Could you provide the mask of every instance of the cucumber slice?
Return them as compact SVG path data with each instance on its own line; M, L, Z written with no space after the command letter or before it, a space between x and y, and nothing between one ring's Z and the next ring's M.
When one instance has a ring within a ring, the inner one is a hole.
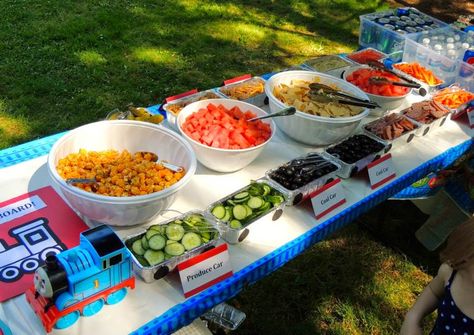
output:
M258 212L260 212L260 213L268 211L272 206L270 202L265 202L262 206L258 208Z
M261 207L264 203L263 199L262 199L259 197L249 197L251 198L247 201L247 205L252 209L256 209Z
M143 249L149 249L148 239L147 239L146 235L143 235L142 239L141 240L142 245Z
M169 224L166 229L166 234L168 238L169 239L177 241L181 240L185 232L184 228L180 225L174 224Z
M145 252L144 257L146 259L150 266L153 266L158 264L164 261L165 257L163 251L157 251L149 249Z
M156 251L164 248L166 244L166 238L159 234L155 234L148 240L148 244L150 248Z
M262 195L264 196L270 194L271 190L270 186L269 186L266 184L262 184L263 193Z
M175 257L165 252L164 253L165 260L172 259L170 258Z
M221 219L225 217L226 211L223 205L218 205L214 207L211 212L216 218Z
M167 240L166 242L166 246L167 245L175 243L179 243L177 241L171 240Z
M205 232L201 232L201 238L203 239L205 238L209 240L210 238L210 232L208 231L203 231ZM184 237L183 238L184 240Z
M251 208L246 204L242 205L244 206L247 212L247 216L250 216L253 212L252 208Z
M226 207L225 208L225 214L223 218L220 219L225 222L229 222L232 218L232 207L228 206Z
M227 200L226 203L230 206L234 206L238 204L238 203L235 202L231 199Z
M273 204L273 206L277 206L283 202L284 200L285 199L281 196L277 195L270 196L270 195L265 198Z
M233 199L234 197L234 200L238 200L240 199L247 198L249 195L249 193L244 191L244 192L239 193L235 195L234 195Z
M176 220L174 220L173 223L175 224L179 224L179 225L183 224L183 221L178 219Z
M165 248L165 252L170 255L173 256L177 256L182 255L185 251L185 247L180 243L178 242L167 245Z
M247 209L242 205L235 205L233 209L233 215L237 220L241 220L246 218L245 217L247 216Z
M233 219L235 220L230 221L229 226L234 229L241 229L242 227L242 225L240 221Z
M199 223L203 221L204 219L201 215L197 214L191 214L184 220L189 221L190 221L194 223Z
M134 241L132 245L132 251L136 254L141 256L144 255L145 251L145 249L143 248L141 239L137 239L139 240Z
M153 228L153 229L151 228L146 231L146 239L148 239L149 240L152 236L156 234L160 234L160 230Z
M201 238L198 234L191 232L185 234L184 235L181 241L182 244L186 250L190 250L200 246L202 243Z

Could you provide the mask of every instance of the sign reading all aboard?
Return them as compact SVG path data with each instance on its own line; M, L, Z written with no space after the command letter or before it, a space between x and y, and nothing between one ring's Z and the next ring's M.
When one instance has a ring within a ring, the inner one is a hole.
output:
M19 196L0 203L0 303L22 293L29 287L33 285L33 274L36 269L43 264L47 256L75 246L79 243L79 233L89 228L84 223L51 187L45 187Z
M233 275L232 267L229 259L228 248L227 244L224 243L208 251L187 260L181 263L177 266L185 297L190 297Z

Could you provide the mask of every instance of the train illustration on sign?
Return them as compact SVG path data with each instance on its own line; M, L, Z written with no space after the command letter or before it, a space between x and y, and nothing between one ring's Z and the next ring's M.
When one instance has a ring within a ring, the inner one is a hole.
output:
M6 242L0 239L0 281L7 282L12 282L17 280L27 273L33 273L38 267L44 263L48 255L55 255L67 248L59 240L51 229L49 229L47 218L39 218L14 228L9 231L9 235L15 238L18 242L17 244L8 246Z
M43 325L46 331L50 332L54 328L62 329L72 325L79 319L80 315L87 316L93 315L100 311L105 304L115 304L122 300L127 294L127 288L133 289L135 285L135 279L132 272L132 262L130 253L123 243L110 227L103 225L80 233L80 245L55 255L51 255L46 258L46 264L35 271L34 286L26 290L26 298Z

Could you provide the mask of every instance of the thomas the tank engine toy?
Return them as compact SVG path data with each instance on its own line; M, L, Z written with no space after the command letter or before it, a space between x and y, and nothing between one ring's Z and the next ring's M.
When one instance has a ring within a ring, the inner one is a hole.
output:
M36 270L34 278L34 287L27 290L26 295L27 300L42 323L47 332L51 331L53 327L60 329L68 327L77 321L80 315L89 316L93 315L100 311L104 304L115 304L122 300L127 292L127 287L133 289L135 285L135 280L132 274L132 261L128 250L117 235L107 226L103 225L81 233L79 246L62 252L57 255L48 256L44 265Z

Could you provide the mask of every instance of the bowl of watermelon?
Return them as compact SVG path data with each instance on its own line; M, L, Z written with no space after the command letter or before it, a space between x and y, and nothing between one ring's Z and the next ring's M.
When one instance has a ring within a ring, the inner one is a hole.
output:
M268 115L262 109L246 102L227 99L210 99L195 102L183 108L178 116L177 123L180 132L191 145L199 162L208 168L220 172L231 172L239 170L250 164L262 151L272 138L275 130L275 125L271 119L248 121L251 117Z
M402 105L406 98L410 93L412 89L405 87L382 83L373 84L375 83L369 79L375 77L382 77L394 82L401 82L400 78L388 72L381 70L373 69L368 66L363 65L361 66L357 66L346 70L343 75L344 79L350 83L358 87L366 93L370 100L379 104L383 110L392 110L397 108Z

